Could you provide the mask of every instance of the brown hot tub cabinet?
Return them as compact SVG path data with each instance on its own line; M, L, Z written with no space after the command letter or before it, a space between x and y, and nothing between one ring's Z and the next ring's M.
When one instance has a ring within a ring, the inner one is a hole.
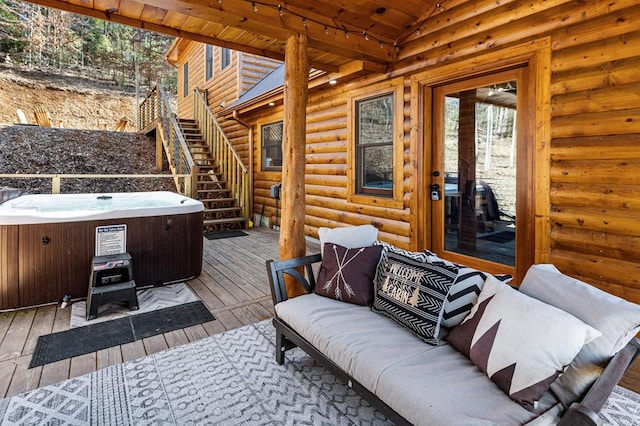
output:
M107 219L49 223L0 224L0 309L5 310L57 302L67 293L73 298L86 297L95 248L96 230L97 226L126 225L126 250L133 258L133 274L138 287L163 284L186 280L197 276L201 273L203 248L202 232L203 211L196 212Z

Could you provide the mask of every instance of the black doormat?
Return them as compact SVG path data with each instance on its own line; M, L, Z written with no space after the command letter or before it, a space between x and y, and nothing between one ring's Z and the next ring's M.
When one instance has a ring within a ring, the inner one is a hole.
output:
M209 240L212 240L226 238L230 238L242 236L247 236L248 234L242 231L224 231L226 232L221 232L207 233L203 235Z
M215 318L201 301L196 301L141 314L133 315L118 319L72 329L39 337L29 368L38 366L124 344L145 338L171 331L214 320Z
M509 231L502 231L496 233L490 234L480 237L480 239L486 240L499 243L505 243L514 240L515 236L515 232Z

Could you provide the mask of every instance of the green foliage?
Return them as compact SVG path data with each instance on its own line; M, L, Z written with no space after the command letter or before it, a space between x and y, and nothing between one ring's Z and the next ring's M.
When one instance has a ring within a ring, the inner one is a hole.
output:
M15 0L0 0L0 62L10 55L12 64L81 75L89 75L112 81L118 85L134 87L136 79L135 65L138 64L141 91L151 87L157 82L174 82L176 78L174 69L165 62L164 55L173 41L172 37L97 19L46 8Z

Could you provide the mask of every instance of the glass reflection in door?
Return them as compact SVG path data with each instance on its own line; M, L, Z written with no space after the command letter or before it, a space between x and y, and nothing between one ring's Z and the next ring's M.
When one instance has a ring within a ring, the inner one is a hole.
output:
M515 265L516 168L516 136L517 84L515 80L445 94L444 99L444 211L444 250L511 266Z

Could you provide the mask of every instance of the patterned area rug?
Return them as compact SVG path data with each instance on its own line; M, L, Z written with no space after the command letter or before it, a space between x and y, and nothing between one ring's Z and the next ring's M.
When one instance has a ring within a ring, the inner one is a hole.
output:
M134 425L161 424L165 425L208 424L236 425L275 424L388 425L386 418L299 349L288 352L286 365L278 366L274 359L274 329L268 320L122 364L5 399L0 401L0 425L30 424L107 425ZM619 387L608 402L602 416L606 424L639 425L640 396Z
M157 310L173 306L198 301L199 299L183 282L159 287L152 287L137 291L139 309L134 311L129 310L127 306L116 303L104 306L104 310L100 309L98 317L90 321L86 321L86 301L75 302L72 306L72 310L70 324L70 328L79 327L120 318L130 315L134 315Z

